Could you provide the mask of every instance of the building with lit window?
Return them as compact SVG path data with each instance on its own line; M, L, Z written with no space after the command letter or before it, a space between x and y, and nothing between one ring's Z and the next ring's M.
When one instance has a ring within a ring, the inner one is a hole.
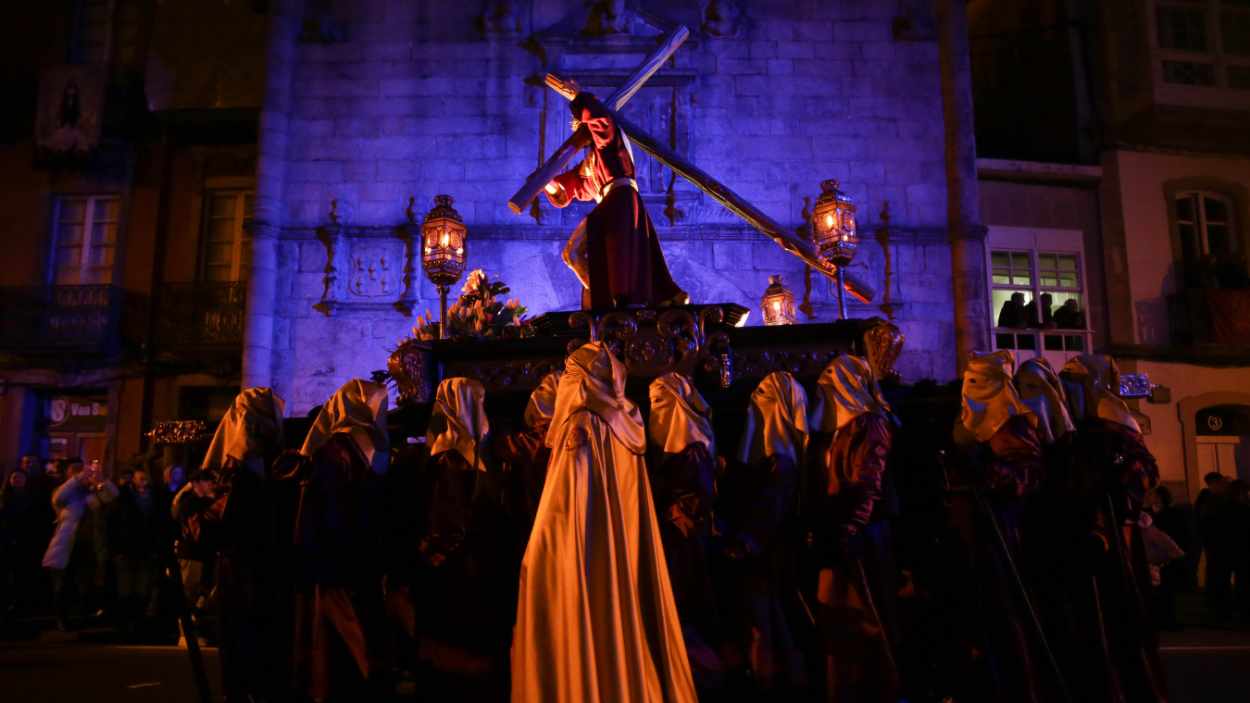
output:
M1247 272L1250 168L1250 4L1242 0L1115 0L1094 5L1071 2L969 3L983 218L986 223L994 346L1028 357L1039 353L1057 364L1084 349L1107 351L1118 357L1122 370L1144 372L1163 390L1133 405L1165 479L1177 495L1195 497L1209 471L1250 479L1250 279Z

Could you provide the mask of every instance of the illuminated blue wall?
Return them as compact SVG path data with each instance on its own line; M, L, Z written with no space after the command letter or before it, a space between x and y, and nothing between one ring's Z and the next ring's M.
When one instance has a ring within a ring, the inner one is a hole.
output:
M514 215L505 202L540 159L540 134L546 155L568 135L568 112L562 100L535 81L549 70L575 77L587 88L606 95L650 49L658 32L677 21L692 28L693 37L625 110L636 121L781 222L800 226L805 196L815 197L822 179L837 178L859 205L863 251L854 267L883 294L887 284L908 342L900 367L906 378L954 375L951 285L946 232L943 133L936 39L921 31L896 40L891 29L906 3L827 1L749 3L735 23L705 25L698 2L645 3L614 37L587 37L585 8L580 0L491 3L519 8L509 17L483 27L481 3L378 1L338 3L323 19L341 32L328 43L311 37L297 46L285 157L285 190L273 356L273 382L296 414L319 402L345 379L383 367L389 350L413 323L392 304L403 295L404 242L397 232L410 196L420 218L438 193L452 194L470 229L470 266L504 278L534 313L578 306L577 282L558 259L564 240L587 208ZM638 154L641 186L675 277L697 302L735 302L755 308L771 274L780 273L801 296L802 265L680 179L669 193L670 174ZM336 200L343 229L336 246L331 296L340 303L329 316L313 308L326 294L327 247L315 230L329 221L330 201ZM875 236L884 202L889 201L891 279L884 277L886 252ZM819 320L834 317L832 288L816 279L812 294ZM418 312L437 307L434 291L417 270L414 292ZM856 305L852 316L880 315L877 305ZM905 18L921 30L932 20L919 13Z

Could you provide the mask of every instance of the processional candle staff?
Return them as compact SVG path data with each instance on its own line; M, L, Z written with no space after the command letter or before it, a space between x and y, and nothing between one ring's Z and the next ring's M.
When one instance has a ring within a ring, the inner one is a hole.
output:
M422 265L427 276L438 289L440 300L439 339L448 339L447 310L447 299L450 286L458 281L465 269L467 229L460 215L452 206L453 200L450 195L441 194L434 197L435 205L426 216L422 224L423 242Z
M764 324L768 326L795 324L796 320L796 309L793 293L782 284L780 275L772 275L769 279L769 284L761 301L761 306Z
M813 208L812 217L812 230L814 241L823 259L831 262L836 266L839 318L846 319L844 269L853 260L859 241L856 233L855 204L839 187L838 180L832 179L821 182L822 191Z

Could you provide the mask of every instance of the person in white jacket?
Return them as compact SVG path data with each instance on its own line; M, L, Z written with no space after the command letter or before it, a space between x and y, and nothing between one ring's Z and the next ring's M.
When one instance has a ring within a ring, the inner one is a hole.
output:
M85 470L81 461L70 463L69 477L54 493L51 500L56 516L56 525L41 565L51 572L58 629L67 629L67 623L70 589L75 589L80 599L94 580L93 567L95 563L94 555L82 554L82 547L75 553L78 535L89 512L95 512L118 496L119 491L112 482L102 477L97 466Z

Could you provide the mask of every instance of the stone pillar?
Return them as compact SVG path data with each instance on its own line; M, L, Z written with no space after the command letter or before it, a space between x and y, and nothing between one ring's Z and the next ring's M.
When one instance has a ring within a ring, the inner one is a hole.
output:
M951 252L956 349L956 371L960 373L971 352L990 350L989 305L985 267L985 247L986 229L981 222L979 209L973 105L967 19L964 0L936 0L936 16L939 45L941 86L944 123L948 226Z
M272 385L272 352L277 273L277 241L282 228L284 209L283 204L292 80L296 57L296 42L302 20L303 0L277 0L271 4L268 28L265 95L260 115L254 217L251 227L252 254L248 280L242 366L242 383L243 387Z

